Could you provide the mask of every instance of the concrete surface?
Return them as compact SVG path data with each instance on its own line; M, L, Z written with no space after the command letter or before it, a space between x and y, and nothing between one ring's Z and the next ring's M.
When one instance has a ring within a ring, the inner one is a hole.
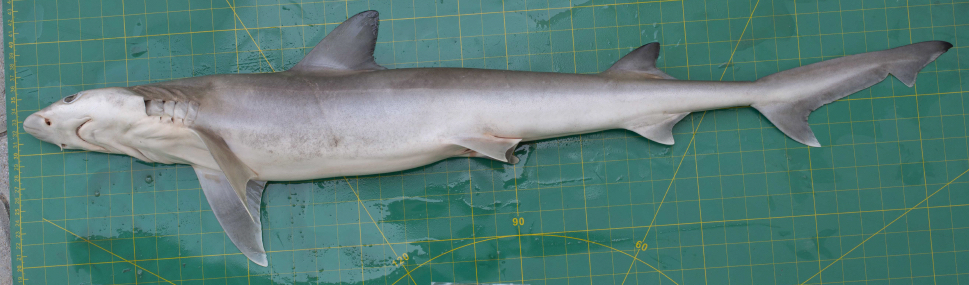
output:
M9 198L9 185L8 162L8 149L6 132L6 127L0 129L0 140L0 285L12 285L11 256L11 246L9 236ZM5 39L0 36L0 80L0 100L6 103L5 96L5 68L4 61L5 57L3 40ZM0 108L0 125L6 126L6 108ZM0 13L0 34L3 34L3 17ZM2 11L2 3L0 3L0 11Z

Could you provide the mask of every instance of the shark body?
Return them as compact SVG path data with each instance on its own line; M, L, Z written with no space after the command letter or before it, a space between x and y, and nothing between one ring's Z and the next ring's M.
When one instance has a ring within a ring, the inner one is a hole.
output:
M368 11L355 15L334 30L296 66L282 73L213 75L131 87L88 90L67 97L24 119L24 130L40 139L67 148L124 154L149 162L192 164L211 208L232 241L250 260L265 267L268 263L263 247L259 213L262 194L267 181L288 181L391 172L413 168L451 157L482 157L515 164L518 159L511 153L520 142L613 129L628 129L658 143L673 144L672 127L690 112L740 106L753 106L792 139L810 146L820 146L806 122L810 111L884 80L890 74L912 87L918 71L953 46L945 41L923 42L887 50L842 57L777 73L752 82L677 81L654 66L660 47L655 43L635 49L602 74L591 75L452 68L385 69L374 62L373 53L378 22L377 12Z

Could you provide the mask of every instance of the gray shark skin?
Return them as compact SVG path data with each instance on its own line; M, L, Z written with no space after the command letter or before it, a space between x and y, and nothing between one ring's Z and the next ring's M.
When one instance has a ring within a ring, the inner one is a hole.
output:
M268 264L263 246L259 212L266 181L288 181L383 173L413 168L451 157L480 157L516 164L512 151L521 142L614 129L627 129L661 144L673 144L672 127L691 112L741 106L754 107L793 140L812 146L820 146L806 120L814 109L883 81L890 74L911 88L920 70L953 46L943 41L922 42L886 50L842 57L788 70L750 82L677 81L654 66L660 48L655 42L635 49L602 74L588 75L452 68L420 68L388 70L374 62L373 55L378 23L377 11L365 11L350 18L323 39L300 63L286 71L273 73L213 75L131 87L88 90L67 97L27 117L23 124L25 131L42 140L66 148L128 155L147 162L190 164L195 168L205 196L230 239L250 260L264 267Z

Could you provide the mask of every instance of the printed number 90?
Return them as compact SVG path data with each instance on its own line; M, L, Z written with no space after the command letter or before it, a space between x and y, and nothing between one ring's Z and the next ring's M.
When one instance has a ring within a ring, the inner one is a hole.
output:
M513 225L516 226L522 226L524 223L524 219L523 217L519 217L517 218L513 218Z

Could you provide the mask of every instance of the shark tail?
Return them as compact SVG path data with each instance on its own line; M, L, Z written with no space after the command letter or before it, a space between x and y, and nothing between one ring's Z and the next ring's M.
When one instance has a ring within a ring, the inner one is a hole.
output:
M912 44L891 49L836 58L780 72L758 80L754 83L767 92L768 96L758 99L751 105L763 114L778 128L789 137L806 145L818 147L820 144L807 123L808 116L811 112L824 105L881 82L890 74L909 87L914 86L918 72L950 48L952 44L942 41L930 41Z

